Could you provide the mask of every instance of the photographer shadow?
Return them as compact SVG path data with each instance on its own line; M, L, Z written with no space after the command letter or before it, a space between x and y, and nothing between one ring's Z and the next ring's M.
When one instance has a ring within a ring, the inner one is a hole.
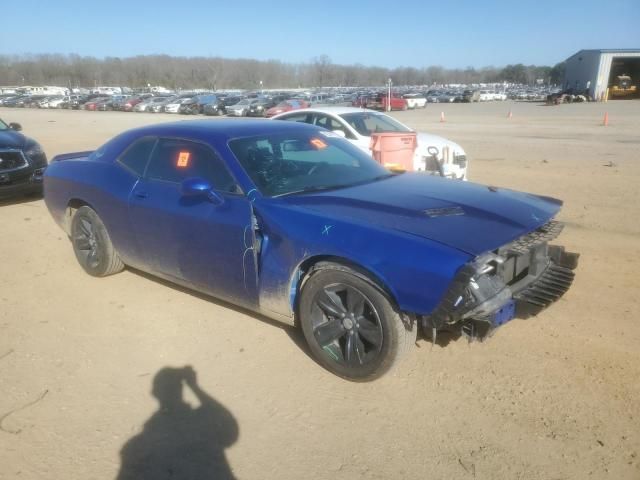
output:
M160 403L159 408L144 425L143 431L126 442L121 451L121 468L116 480L182 480L190 479L213 480L229 480L234 478L223 451L237 441L239 432L238 425L232 414L223 406L201 389L197 383L195 371L191 367L177 368L165 367L154 376L152 393ZM183 400L183 385L189 387L196 397L200 405L195 408Z

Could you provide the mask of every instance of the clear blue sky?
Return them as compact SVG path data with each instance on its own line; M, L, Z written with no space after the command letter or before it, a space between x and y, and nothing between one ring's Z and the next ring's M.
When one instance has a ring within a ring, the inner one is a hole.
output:
M124 0L2 0L0 7L0 54L45 53L74 53L99 57L162 53L179 56L219 56L233 58L277 59L288 62L306 62L315 56L327 54L334 63L376 65L387 67L440 65L446 67L503 66L510 63L553 65L583 48L640 48L640 0L571 1L459 0L454 2L422 0L386 1L328 0L311 2L283 0L262 1L248 0L168 1Z

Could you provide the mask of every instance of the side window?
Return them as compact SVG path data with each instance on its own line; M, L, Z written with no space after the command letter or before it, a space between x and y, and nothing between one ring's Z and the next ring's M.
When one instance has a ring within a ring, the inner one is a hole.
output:
M160 139L155 148L145 175L149 179L153 179L179 183L188 178L199 177L209 181L217 191L236 193L237 189L236 184L223 162L208 146L195 142L179 139Z
M345 135L346 138L354 139L354 137L344 125L337 120L327 115L320 114L316 114L315 125L326 129L332 131L342 131Z
M136 141L125 150L118 160L119 162L127 167L139 176L142 176L156 141L156 137L146 137Z
M321 127L330 130L330 119L327 115L321 114L315 114L315 119L314 124L319 127Z
M310 117L312 116L306 113L296 113L298 114L294 114L278 119L281 120L292 121L304 123L313 123Z

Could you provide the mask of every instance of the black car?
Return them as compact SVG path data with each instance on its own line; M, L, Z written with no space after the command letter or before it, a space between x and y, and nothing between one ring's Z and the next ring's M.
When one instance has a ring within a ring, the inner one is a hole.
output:
M47 98L47 96L45 95L31 95L26 97L23 101L18 103L17 105L18 107L31 108L37 108L39 103L40 102Z
M225 108L224 103L222 99L218 99L218 101L210 103L204 105L202 110L204 115L213 116L220 116L225 114Z
M216 95L212 94L205 94L201 95L198 95L182 103L179 108L179 114L201 114L206 105L219 103L219 99Z
M480 92L481 91L477 90L467 89L469 90L464 90L462 96L462 102L468 103L475 102L479 102L480 100Z
M262 97L264 98L259 98L257 102L250 105L247 111L247 116L256 117L264 117L267 110L275 106L282 101L280 97L276 98Z
M29 194L42 193L42 177L47 165L46 155L39 143L19 132L23 129L16 123L7 124L0 119L0 199L21 194Z
M58 108L65 109L78 109L81 104L88 100L86 95L71 95L69 96L65 96L62 102L58 106Z
M24 107L24 103L29 100L29 97L25 95L19 95L15 97L4 102L4 106L9 107L15 108L20 107Z
M203 114L211 116L220 116L226 114L226 107L229 106L234 105L244 98L243 96L228 95L226 96L219 96L218 101L216 102L205 105L203 109Z

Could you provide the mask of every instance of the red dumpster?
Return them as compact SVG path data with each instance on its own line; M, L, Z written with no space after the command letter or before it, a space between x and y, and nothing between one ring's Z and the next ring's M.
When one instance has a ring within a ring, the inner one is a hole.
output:
M414 167L413 162L415 150L417 146L417 137L415 132L380 132L371 134L370 148L373 158L387 169L399 171L413 171Z

